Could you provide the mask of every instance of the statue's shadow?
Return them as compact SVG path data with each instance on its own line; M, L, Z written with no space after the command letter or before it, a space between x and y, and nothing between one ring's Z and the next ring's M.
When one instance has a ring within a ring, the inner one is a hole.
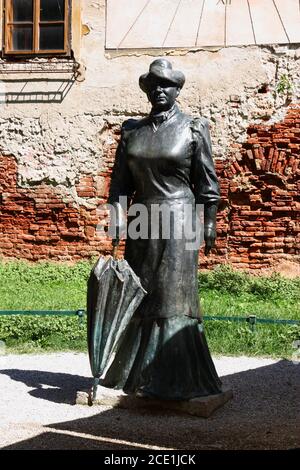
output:
M95 406L91 408L92 415L61 422L54 422L45 427L45 431L34 437L8 445L5 449L142 449L153 447L175 449L221 450L236 449L293 449L299 446L299 391L300 383L299 364L283 360L272 364L231 374L221 378L224 384L231 387L234 395L233 399L207 419L190 416L184 416L170 412L152 413L148 411L120 409L116 408L105 409ZM77 390L88 390L93 382L89 378L70 374L29 370L8 369L0 372L33 389L28 391L31 396L44 400L58 403L75 404Z
M11 379L17 382L21 382L33 390L28 391L29 395L36 398L57 403L74 404L76 400L76 394L78 390L88 390L92 385L92 380L86 377L64 373L40 371L36 370L5 369L0 371L0 374L8 375Z

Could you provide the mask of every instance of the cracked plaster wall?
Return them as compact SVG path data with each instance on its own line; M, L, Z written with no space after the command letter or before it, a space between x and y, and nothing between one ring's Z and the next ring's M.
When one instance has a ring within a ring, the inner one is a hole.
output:
M85 69L83 81L75 81L61 103L34 103L18 102L1 104L0 129L0 153L5 156L13 156L17 162L17 183L20 188L35 187L42 183L50 184L62 198L72 199L74 204L90 206L97 202L92 198L78 197L75 186L83 175L95 175L107 170L107 163L102 157L104 148L115 142L107 128L118 125L129 116L141 116L149 111L147 99L138 86L138 77L147 70L153 58L153 51L122 54L105 54L105 1L82 1L82 31L80 55L76 58ZM259 47L254 46L192 51L166 51L175 68L182 70L186 76L186 83L179 98L179 104L182 110L196 116L202 114L210 120L214 154L216 158L227 159L236 151L234 147L247 141L247 130L250 124L271 123L282 120L290 103L300 102L300 45ZM10 82L5 75L0 83L1 93L34 93L42 91L55 92L57 84L52 82L53 74L44 73L41 81L28 81L29 76L24 74L15 81L9 76ZM284 76L291 89L282 87ZM58 84L62 75L57 75Z
M88 28L89 33L82 36L80 61L86 66L85 80L74 84L62 103L33 104L21 103L1 104L0 130L1 134L0 149L3 155L13 155L18 161L19 176L18 183L23 186L35 184L43 181L66 187L72 194L72 189L80 174L93 174L101 165L102 143L101 134L105 121L118 124L129 116L140 115L149 111L147 99L138 86L138 77L147 70L152 57L148 55L109 57L104 52L105 10L103 1L83 1L82 21ZM179 100L180 107L188 113L195 115L202 114L210 120L215 157L226 158L232 143L245 142L247 126L251 123L274 121L282 119L290 99L297 100L300 95L300 49L295 46L275 46L271 47L239 47L209 51L187 52L183 55L175 56L173 51L168 51L174 67L183 70L187 80ZM287 75L293 87L291 93L275 94L282 75ZM25 90L51 90L50 73L45 81L27 84ZM7 93L20 90L23 84L2 82L2 89ZM268 84L268 90L265 94L257 92L263 84Z

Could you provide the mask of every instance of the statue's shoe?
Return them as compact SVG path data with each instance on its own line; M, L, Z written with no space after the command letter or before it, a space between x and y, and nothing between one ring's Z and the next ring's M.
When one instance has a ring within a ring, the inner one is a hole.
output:
M152 396L146 392L142 389L138 389L135 393L135 397L140 398L145 398L149 399L152 398L153 400L153 396Z

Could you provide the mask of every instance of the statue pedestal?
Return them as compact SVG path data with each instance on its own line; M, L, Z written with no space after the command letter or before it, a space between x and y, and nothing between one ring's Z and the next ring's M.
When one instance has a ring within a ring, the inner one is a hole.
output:
M200 417L208 418L214 411L222 406L233 397L232 391L228 388L224 388L222 393L203 397L199 397L189 400L184 401L170 400L163 400L148 398L142 398L131 395L127 395L119 390L113 390L98 386L96 399L92 401L92 397L91 392L78 392L77 395L76 404L82 405L115 407L127 409L160 410L171 410L177 412L188 414Z

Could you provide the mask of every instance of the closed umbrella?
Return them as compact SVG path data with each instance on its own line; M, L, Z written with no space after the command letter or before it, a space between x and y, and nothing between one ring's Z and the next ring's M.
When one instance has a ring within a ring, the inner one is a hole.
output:
M133 271L126 260L118 260L111 256L106 258L101 255L91 272L88 282L87 305L88 335L88 344L89 356L92 373L94 378L93 399L95 399L97 388L100 378L108 368L113 359L127 327L135 311L140 304L147 292L144 290L138 277Z

